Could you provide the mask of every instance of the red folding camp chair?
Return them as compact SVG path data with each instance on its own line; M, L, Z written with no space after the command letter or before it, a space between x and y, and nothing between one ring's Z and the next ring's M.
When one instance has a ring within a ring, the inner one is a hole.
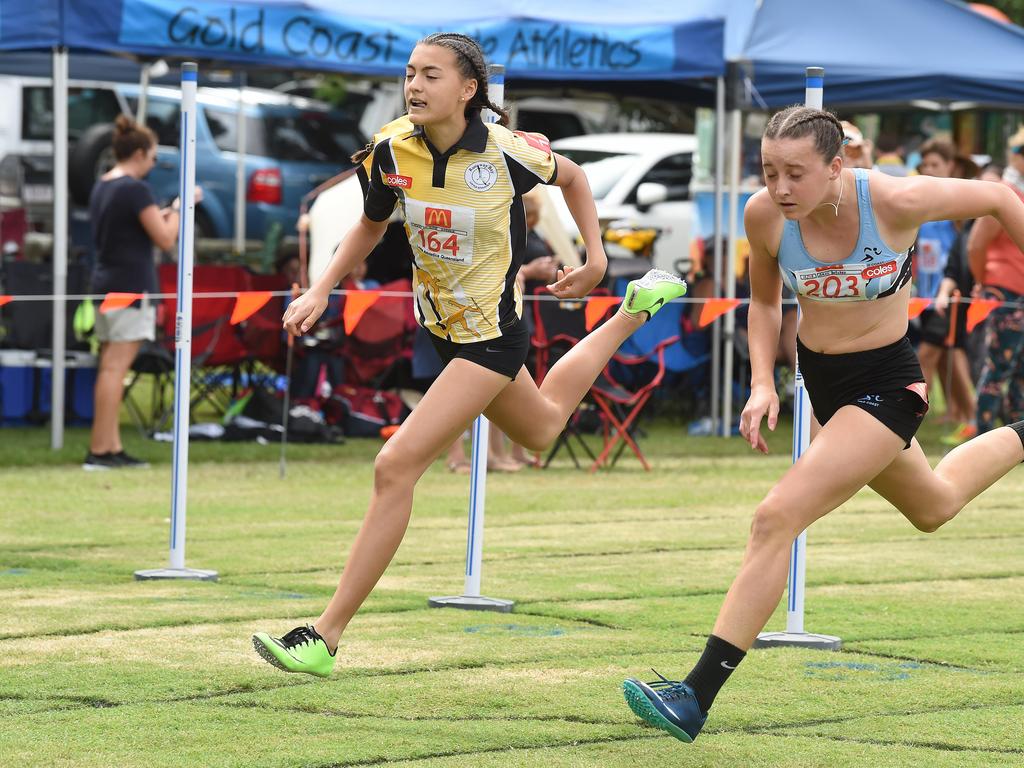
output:
M220 413L224 412L241 387L243 365L253 359L243 339L243 327L229 324L237 293L251 290L250 274L241 266L200 265L193 269L193 293L224 293L224 297L192 299L192 339L191 414L200 403L208 402ZM153 386L163 392L173 387L173 367L168 367L165 353L161 352L150 354L143 352L134 364L135 376L126 388L126 398L142 373L154 373L157 379ZM158 330L159 343L173 360L176 329L177 298L172 296L161 301L162 322ZM161 294L175 294L177 290L177 264L161 264L158 271ZM148 427L155 431L164 428L172 413L173 403L166 403L161 393L161 412L151 414ZM144 422L141 411L136 404L135 411Z
M646 471L651 469L633 435L635 422L654 391L661 383L666 371L665 360L665 349L680 340L677 335L657 343L652 355L632 356L615 355L614 360L621 366L647 366L654 361L657 366L654 375L644 384L635 389L630 389L613 377L609 366L605 368L590 390L590 394L603 416L604 447L591 466L590 471L595 472L599 467L613 467L627 445L634 453ZM617 444L619 449L612 455Z
M535 291L536 300L532 302L534 329L531 343L536 351L537 382L541 383L550 368L588 333L586 326L586 299L576 300L555 300L547 289L542 287ZM580 405L570 417L564 429L551 448L542 465L545 469L561 449L565 448L576 467L582 468L575 449L586 454L591 463L598 458L583 437L582 422L588 412L593 412L593 407L588 402ZM596 289L591 296L607 296L608 292L602 289Z
M285 300L284 296L273 296L266 304L243 323L242 340L250 357L254 361L262 363L275 371L283 373L285 369L285 354L286 350L282 320ZM291 288L279 274L261 274L249 273L250 290L280 292Z
M395 380L400 365L411 365L413 340L416 324L411 296L380 296L363 314L354 328L349 330L342 345L341 354L345 362L346 380L352 385L380 389ZM411 280L403 279L387 283L374 290L386 292L412 293Z

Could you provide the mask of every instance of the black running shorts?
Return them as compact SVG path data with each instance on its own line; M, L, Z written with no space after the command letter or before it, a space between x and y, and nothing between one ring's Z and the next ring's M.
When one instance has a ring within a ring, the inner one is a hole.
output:
M827 354L811 351L797 338L798 362L816 419L823 425L843 406L853 405L869 413L902 438L908 448L928 409L927 396L921 367L909 339L905 337L897 342L877 349L841 354Z
M508 377L513 380L526 362L530 346L530 336L527 326L519 317L512 324L502 329L502 336L486 341L467 343L456 343L429 333L429 337L442 361L446 365L452 360L458 358L464 359Z
M947 347L952 310L948 308L944 315L940 315L937 311L928 309L921 314L920 321L921 330L920 335L922 341L938 347ZM966 349L968 333L966 305L962 305L958 308L955 334L953 338L952 348Z

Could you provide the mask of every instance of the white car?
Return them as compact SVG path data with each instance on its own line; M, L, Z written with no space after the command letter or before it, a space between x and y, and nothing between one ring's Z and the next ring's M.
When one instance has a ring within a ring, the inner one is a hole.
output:
M552 149L581 165L588 178L602 225L617 222L624 226L653 227L662 231L654 246L653 265L670 272L685 274L691 267L691 240L697 233L696 208L690 197L690 184L698 141L694 135L663 133L614 133L577 136L552 142ZM552 195L560 216L568 231L575 236L578 232L561 195Z

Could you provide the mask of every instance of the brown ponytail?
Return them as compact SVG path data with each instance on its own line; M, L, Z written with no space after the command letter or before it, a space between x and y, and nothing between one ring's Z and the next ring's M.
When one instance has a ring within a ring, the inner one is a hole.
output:
M128 159L138 150L147 151L156 144L156 137L153 131L147 126L139 126L129 115L121 114L114 121L113 149L116 161L123 161Z
M365 159L371 155L374 147L373 140L370 143L366 144L364 148L351 155L350 159L353 164L358 165L362 164Z

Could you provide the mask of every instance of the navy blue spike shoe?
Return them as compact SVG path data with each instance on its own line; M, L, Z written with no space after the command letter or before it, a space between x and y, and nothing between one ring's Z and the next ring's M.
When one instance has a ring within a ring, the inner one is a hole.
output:
M640 718L649 724L667 732L683 742L690 743L695 739L706 721L706 715L702 714L693 690L690 686L683 682L669 680L653 669L660 679L650 683L644 683L634 678L627 679L623 685L624 697L632 711Z

